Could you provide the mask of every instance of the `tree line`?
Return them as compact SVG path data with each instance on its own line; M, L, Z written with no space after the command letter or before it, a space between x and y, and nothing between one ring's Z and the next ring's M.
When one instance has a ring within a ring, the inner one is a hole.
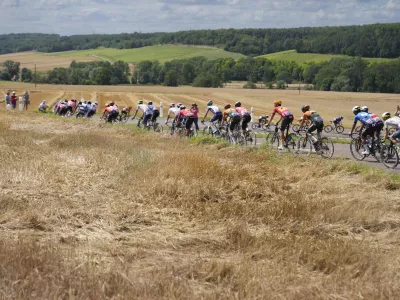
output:
M137 48L159 44L178 44L215 46L233 52L241 53L250 56L255 56L293 49L300 53L342 54L352 56L383 58L395 58L400 57L400 22L390 24L377 24L358 26L324 27L281 29L231 29L209 30L194 30L171 33L128 33L107 35L101 34L65 36L61 36L53 34L12 34L0 35L0 54L32 50L43 52L54 52L74 50L94 49L101 46L111 48L126 49Z
M8 61L4 63L5 67L0 73L0 80L20 80L26 82L57 84L88 85L148 84L171 86L190 85L197 87L223 87L225 83L233 81L247 81L246 88L254 88L254 83L263 82L266 88L286 88L289 83L307 83L309 89L328 91L400 93L400 59L383 62L369 62L361 58L334 58L327 62L299 64L295 62L268 60L264 58L258 58L246 57L235 60L231 58L224 58L213 60L209 60L204 57L196 57L188 59L175 60L162 64L158 61L142 61L135 66L134 70L131 74L128 64L120 60L114 63L106 62L72 62L69 68L56 68L50 71L39 74L35 80L31 71L25 68L20 71L20 66L18 62Z

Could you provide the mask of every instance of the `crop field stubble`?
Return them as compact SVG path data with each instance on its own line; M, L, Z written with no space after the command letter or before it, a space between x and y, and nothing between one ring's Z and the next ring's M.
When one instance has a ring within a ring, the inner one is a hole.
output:
M122 105L131 105L135 107L138 99L151 100L158 104L163 101L165 108L172 102L181 102L187 105L196 102L203 112L209 99L213 100L218 106L222 107L227 103L233 104L237 101L241 101L246 108L254 107L256 116L271 113L274 99L281 99L284 105L290 108L297 119L302 116L300 108L304 104L309 104L313 110L318 111L327 123L335 117L342 115L345 117L343 124L350 128L354 117L351 110L354 105L368 106L371 111L379 115L386 111L393 112L400 103L399 96L394 94L348 93L335 92L303 91L299 94L296 90L252 90L225 88L216 89L183 87L176 88L157 86L75 86L49 85L37 85L35 92L33 84L9 83L1 82L0 88L3 92L16 90L21 96L25 90L31 91L31 110L36 110L40 102L44 99L53 105L57 100L75 98L96 99L96 92L102 109L107 101L113 100Z
M274 299L398 299L400 295L400 235L400 183L398 177L341 160L326 161L315 158L307 159L277 154L264 149L227 147L223 144L197 146L169 136L139 131L127 126L109 126L85 120L56 119L32 113L0 112L0 185L0 293L4 298L125 299L263 298Z

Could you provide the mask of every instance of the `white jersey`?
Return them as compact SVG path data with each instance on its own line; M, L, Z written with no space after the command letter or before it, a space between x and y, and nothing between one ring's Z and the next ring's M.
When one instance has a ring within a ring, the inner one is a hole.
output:
M208 106L206 112L207 114L209 110L210 111L215 114L220 113L221 113L221 110L216 106Z
M144 115L152 114L152 112L147 105L143 104L139 104L141 105L138 105L136 111L140 110L142 111Z
M388 129L390 127L397 127L395 128L400 129L400 117L395 116L391 118L389 118L389 119L385 121L385 129Z
M180 110L178 107L173 107L169 109L168 114L168 115L173 114L176 116L179 114Z

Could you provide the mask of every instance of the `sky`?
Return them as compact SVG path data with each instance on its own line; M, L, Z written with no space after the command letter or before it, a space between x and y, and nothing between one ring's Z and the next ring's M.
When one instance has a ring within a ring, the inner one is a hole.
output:
M400 22L400 0L249 0L97 0L0 0L1 23L0 34L29 32L52 33L67 35L101 33L164 32L187 30L227 28L281 28L350 25L360 25L364 24Z

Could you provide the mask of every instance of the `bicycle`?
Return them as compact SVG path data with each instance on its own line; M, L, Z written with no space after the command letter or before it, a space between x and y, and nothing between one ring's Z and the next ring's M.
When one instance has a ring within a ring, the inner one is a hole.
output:
M217 124L215 124L212 122L203 129L203 135L209 136L208 135L214 136L218 138L221 137L221 125L220 121L217 121ZM202 124L204 124L204 121L201 121Z
M289 134L289 126L286 130L285 141L285 145L284 143L283 147L290 151L295 151L297 148L297 143L298 137L296 134L292 133ZM274 132L272 134L271 132L267 134L266 139L266 143L277 149L279 147L281 136L280 137L279 127L277 123L275 126Z
M339 134L343 133L344 132L344 128L340 122L336 124L332 121L331 120L330 124L325 126L324 129L325 132L328 133L332 132L334 130Z
M163 132L163 128L158 122L151 120L148 121L148 126L151 130L152 128L154 132L162 133Z
M267 125L268 121L268 117L264 118L263 118L258 122L256 122L252 124L252 129L254 130L258 129L267 130L268 126Z
M309 130L308 129L312 124L313 123L309 120L306 120L303 125L303 129L305 130ZM300 123L298 124L292 125L292 131L296 132L299 131L300 127L300 126L302 119L299 119Z
M299 138L297 143L297 147L296 154L303 154L309 156L312 152L313 148L317 154L324 158L329 159L334 155L334 145L332 141L329 137L323 137L317 138L311 133L300 134L300 131L298 131Z
M365 159L367 157L371 155L379 162L380 162L380 157L381 157L380 153L382 148L380 142L376 143L372 136L367 136L366 143L369 149L369 154L365 154L361 153L365 150L363 143L362 145L361 134L363 132L357 132L358 136L354 138L355 137L351 136L352 139L350 145L350 151L354 159L361 161Z
M124 123L125 123L129 120L130 116L130 113L125 113L121 112L118 117L119 122Z
M382 147L380 153L380 158L382 163L388 168L393 169L397 167L399 163L399 155L400 147L399 147L390 140L390 144L386 144L383 140Z

